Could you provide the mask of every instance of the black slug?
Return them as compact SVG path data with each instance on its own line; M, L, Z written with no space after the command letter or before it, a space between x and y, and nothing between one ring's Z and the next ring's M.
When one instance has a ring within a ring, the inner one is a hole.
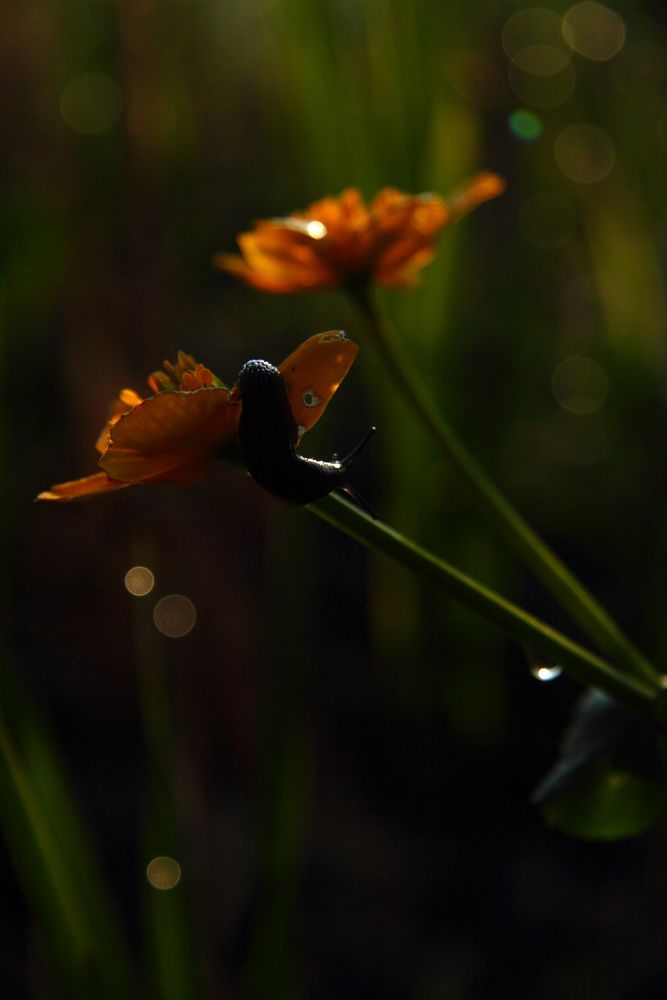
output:
M297 452L298 428L291 411L284 381L280 371L268 362L261 360L249 360L243 366L237 378L242 401L238 438L245 463L252 477L263 489L277 497L299 504L306 504L323 497L333 491L344 492L369 513L373 514L347 482L347 471L375 431L374 426L345 459L327 462L304 457Z

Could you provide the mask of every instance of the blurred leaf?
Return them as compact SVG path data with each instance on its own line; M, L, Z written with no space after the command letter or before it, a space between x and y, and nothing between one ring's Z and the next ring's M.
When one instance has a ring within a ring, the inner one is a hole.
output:
M631 714L606 694L592 689L577 702L570 725L564 735L559 759L533 792L532 800L540 805L546 822L569 834L585 838L614 840L636 835L649 829L659 818L667 803L664 774L661 766L657 733L649 723Z
M0 821L16 870L47 939L70 998L99 997L133 996L133 974L123 935L117 920L113 900L98 867L93 848L55 751L34 708L3 664L0 670L0 690L4 712L0 717Z

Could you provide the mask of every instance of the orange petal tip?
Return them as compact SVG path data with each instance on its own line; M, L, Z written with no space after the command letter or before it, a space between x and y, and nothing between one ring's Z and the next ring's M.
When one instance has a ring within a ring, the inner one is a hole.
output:
M83 500L93 496L126 488L130 483L125 482L114 479L105 472L101 472L75 480L65 482L52 486L50 490L39 493L35 500L39 501L43 500L63 502L69 502Z

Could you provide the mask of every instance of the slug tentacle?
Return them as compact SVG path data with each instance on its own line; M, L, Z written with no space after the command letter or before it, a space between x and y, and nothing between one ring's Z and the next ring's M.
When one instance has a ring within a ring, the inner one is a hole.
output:
M366 446L376 430L376 426L371 426L369 430L364 437L352 450L344 460L342 460L341 465L346 469L353 463L361 452Z
M299 429L290 409L289 400L281 372L264 360L249 360L241 369L238 380L242 403L238 434L240 446L248 471L259 485L274 496L299 504L306 504L323 497L334 490L348 495L368 513L375 516L347 483L347 470L365 446L376 429L371 429L345 459L327 462L301 456L296 450L299 434Z

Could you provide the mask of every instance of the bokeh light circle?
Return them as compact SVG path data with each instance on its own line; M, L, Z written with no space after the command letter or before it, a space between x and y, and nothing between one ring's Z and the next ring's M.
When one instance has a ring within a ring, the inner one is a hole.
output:
M622 18L616 12L594 0L584 0L569 9L564 16L562 27L564 38L577 53L591 60L600 61L607 61L614 57L623 47L625 40L625 26Z
M152 887L161 890L168 890L174 888L179 882L181 878L181 865L174 859L167 856L159 856L152 859L147 866L146 871L146 876Z
M561 48L551 45L538 44L525 46L517 51L512 60L515 65L528 73L538 76L552 76L562 71L570 60L569 54Z
M534 112L524 109L518 109L510 114L508 121L510 131L515 137L524 142L531 142L536 140L542 135L544 126L541 119Z
M123 106L122 93L117 83L108 76L98 73L86 73L73 79L65 86L60 99L60 112L65 123L72 129L83 134L92 135L100 134L113 126L120 117Z
M561 362L554 371L552 378L552 389L554 397L563 410L574 415L589 415L600 409L606 400L608 392L608 378L602 366L593 359L579 356L572 356Z
M564 174L578 183L593 183L604 179L612 170L615 160L615 147L609 135L600 127L584 122L569 125L561 131L555 140L554 153L557 164Z
M523 202L519 215L519 226L524 237L533 245L541 249L554 249L564 246L574 234L576 222L575 213L571 203L561 195L549 192L541 192L532 195Z
M150 569L141 565L133 567L126 572L124 579L125 587L129 593L136 597L142 597L148 595L153 589L155 583L155 579L154 575Z
M553 11L542 7L530 7L519 11L510 17L506 22L502 31L502 41L503 49L511 60L523 49L529 46L542 45L550 45L557 46L562 43L562 18Z
M156 604L153 611L153 618L155 626L164 636L171 638L180 638L190 633L195 625L197 615L195 606L187 597L177 594L163 596Z

